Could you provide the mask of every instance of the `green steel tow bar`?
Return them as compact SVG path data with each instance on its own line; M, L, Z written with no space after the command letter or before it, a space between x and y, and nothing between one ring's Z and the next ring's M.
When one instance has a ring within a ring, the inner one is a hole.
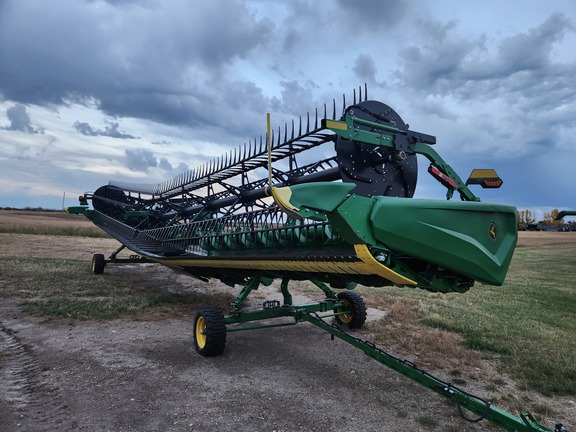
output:
M454 402L461 417L470 422L478 422L485 419L511 432L569 432L562 424L556 424L554 431L539 424L529 412L524 412L518 417L494 406L490 402L471 394L420 369L412 362L398 358L386 352L371 342L362 340L346 332L335 324L329 324L323 319L350 313L346 310L347 304L339 300L333 290L320 281L311 281L327 294L327 298L321 301L297 306L292 305L292 299L287 287L288 280L282 280L281 291L284 298L283 306L279 301L266 301L262 309L250 311L241 311L242 304L252 290L257 289L260 283L268 285L273 281L255 277L242 291L232 303L232 314L224 319L225 325L238 324L283 317L292 317L294 322L261 325L245 327L226 327L226 332L234 332L295 325L299 322L308 322L331 334L332 338L336 337L363 351L367 356ZM463 410L473 412L478 417L470 418Z
M363 341L345 332L335 325L327 324L319 315L306 312L299 312L295 319L309 322L363 351L366 355L424 386L449 399L455 403L461 417L470 422L478 422L485 419L509 431L522 432L552 432L551 430L539 424L529 412L523 412L520 418L492 405L487 401L482 399L441 380L426 372L416 367L415 363L397 358L379 348L369 341ZM468 410L478 415L478 418L469 418L462 409ZM566 428L560 424L555 427L554 432L567 432Z

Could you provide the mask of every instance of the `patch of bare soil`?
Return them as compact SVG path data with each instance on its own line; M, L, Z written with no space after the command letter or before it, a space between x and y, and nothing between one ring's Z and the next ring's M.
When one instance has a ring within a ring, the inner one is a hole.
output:
M309 324L228 334L225 354L214 358L203 358L194 351L192 333L194 310L168 318L143 314L133 319L85 322L64 320L48 321L22 316L15 301L0 302L0 424L5 431L124 431L338 431L490 431L501 430L486 422L468 423L458 416L455 407L436 394L368 358L358 350ZM525 406L534 395L497 373L497 359L463 359L466 365L451 357L462 356L458 352L431 354L425 341L433 339L437 347L458 345L458 338L444 331L430 336L433 330L414 324L405 333L404 339L389 342L395 352L402 352L404 344L418 347L410 358L418 364L420 356L426 355L424 362L449 381L456 378L449 373L456 368L466 374L463 388L491 398L489 383L505 389L512 399L506 404ZM87 267L93 252L113 251L118 243L107 239L86 239L49 236L18 236L18 241L0 235L3 246L0 253L13 256L17 253L38 256L85 258ZM106 271L112 284L116 275L134 273L134 283L156 281L167 290L179 292L222 290L239 291L220 284L206 284L156 265L107 266ZM569 399L558 399L556 412L537 414L546 427L554 428L553 420L568 419L567 410L574 406ZM392 309L387 311L370 311L372 322L355 335L372 341L374 328L383 313L401 314L410 312ZM276 285L256 291L247 306L252 307L280 296ZM308 301L307 297L294 295L295 304Z
M561 244L572 244L576 243L576 232L541 231L519 231L517 247L538 246Z
M186 316L158 320L155 316L99 322L57 321L44 322L19 315L16 305L8 302L0 307L0 333L4 335L9 345L3 353L2 366L5 398L0 398L0 420L11 430L41 431L64 430L115 431L127 430L150 431L321 431L352 430L357 431L436 430L481 431L497 430L486 424L469 424L457 417L455 409L440 397L366 357L358 350L338 340L332 341L328 334L308 324L229 334L224 354L215 358L204 358L195 353L192 340L193 310ZM159 266L146 266L146 279L158 279L163 284L171 277L173 290L203 289L199 284ZM263 298L277 298L278 292L268 287L269 293L259 292L250 307ZM138 269L109 266L109 276ZM177 287L184 278L189 286Z

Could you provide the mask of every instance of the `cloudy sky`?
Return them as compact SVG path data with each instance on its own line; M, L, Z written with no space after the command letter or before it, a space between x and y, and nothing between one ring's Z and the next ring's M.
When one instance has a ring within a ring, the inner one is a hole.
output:
M502 190L473 190L485 201L508 203L541 214L553 208L576 209L576 3L572 0L489 0L464 2L457 0L292 0L202 0L0 0L0 206L60 208L64 192L69 206L76 202L71 198L114 180L149 183L164 181L265 132L265 112L271 112L273 124L302 115L366 83L370 97L391 105L413 129L437 136L437 150L465 180L471 168L495 168L504 180ZM444 191L422 172L415 196L443 199Z

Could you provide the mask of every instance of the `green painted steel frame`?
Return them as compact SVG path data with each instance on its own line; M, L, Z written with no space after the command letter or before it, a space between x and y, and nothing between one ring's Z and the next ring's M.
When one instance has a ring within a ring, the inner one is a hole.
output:
M118 258L117 256L122 250L126 248L125 245L121 245L116 251L112 253L106 261L108 263L122 264L129 263L153 263L155 262L143 256L137 254L133 254L126 258Z
M349 140L372 144L390 148L395 148L395 137L358 128L357 126L367 126L373 129L394 133L406 134L406 132L395 128L361 119L355 117L347 114L344 121L322 120L322 127L330 129L337 134L342 137ZM453 180L457 185L456 189L464 200L469 201L479 201L479 198L475 196L448 163L434 150L427 144L416 142L413 147L414 153L423 155L438 169ZM450 199L453 195L454 189L447 187L447 198Z
M517 417L503 410L493 406L488 402L481 399L437 378L418 368L411 362L397 358L383 351L370 342L363 341L348 334L336 326L327 324L322 318L304 311L300 316L294 317L299 321L307 321L361 350L368 356L409 378L451 400L457 405L461 416L470 421L478 421L485 419L509 431L524 432L554 432L539 424L530 413L526 412ZM479 418L471 420L465 417L462 408L477 414Z
M518 417L492 405L486 401L439 379L428 373L416 367L414 363L400 359L382 350L372 343L355 337L347 333L337 326L326 323L324 318L347 313L346 306L338 300L334 291L320 281L311 281L327 294L327 298L321 301L297 306L292 305L292 298L288 290L288 279L282 279L281 289L284 299L283 305L276 301L266 302L264 307L259 310L245 312L241 310L243 303L251 291L258 288L261 282L267 283L267 280L262 281L258 278L253 278L246 285L242 291L232 303L233 307L232 315L225 318L226 325L239 324L284 317L292 317L295 322L226 328L226 332L235 332L277 327L292 326L300 322L308 322L361 350L369 357L448 399L455 403L461 416L468 421L476 422L485 419L511 432L561 432L566 430L559 424L554 431L539 424L530 413L525 412ZM462 410L465 409L476 414L477 418L469 419Z
M260 284L268 286L274 281L266 278L254 277L248 281L240 293L231 303L232 308L231 315L225 318L225 324L237 324L276 318L285 317L294 317L296 322L289 324L276 324L253 327L246 327L234 329L226 329L231 332L259 328L263 328L276 327L295 324L302 320L296 319L303 313L334 312L324 317L340 315L347 313L347 311L335 312L336 308L345 308L344 304L339 301L335 292L323 282L315 280L310 281L313 283L325 293L326 299L321 301L303 305L294 306L292 303L292 296L289 291L288 284L290 280L286 278L282 279L281 286L281 292L283 296L283 305L278 302L265 302L264 306L261 310L251 311L242 311L244 302L250 293L258 288Z

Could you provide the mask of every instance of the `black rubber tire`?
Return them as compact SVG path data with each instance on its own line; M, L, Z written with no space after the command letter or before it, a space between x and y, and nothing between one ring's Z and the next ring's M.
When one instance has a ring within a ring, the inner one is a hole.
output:
M224 351L226 340L226 327L223 312L219 307L206 307L197 312L194 319L194 346L196 351L203 356L208 357L220 355Z
M346 326L351 329L360 329L365 323L367 315L367 310L363 299L358 293L351 291L345 291L338 293L337 297L350 311L349 313L342 315L338 315L335 317L338 324ZM342 311L342 308L336 308L335 311L338 312Z
M94 254L92 260L92 272L95 274L100 274L104 273L104 269L106 265L106 263L105 258L103 254Z

